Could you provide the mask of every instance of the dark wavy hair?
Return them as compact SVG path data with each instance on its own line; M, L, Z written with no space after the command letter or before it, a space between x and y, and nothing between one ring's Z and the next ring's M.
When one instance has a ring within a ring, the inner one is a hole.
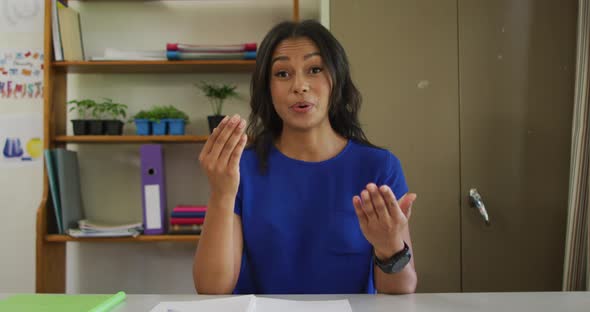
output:
M268 156L274 140L280 136L284 123L275 110L273 105L270 91L271 63L273 53L278 44L287 39L298 38L307 38L314 42L319 49L324 65L331 77L332 85L329 102L329 121L335 132L344 137L370 146L374 146L366 137L360 125L358 114L362 100L360 93L352 81L347 56L342 46L332 34L322 25L312 19L299 22L286 21L278 24L272 28L262 41L257 53L255 70L251 80L251 111L246 132L252 141L248 148L254 148L257 155L261 173L265 172L268 166Z

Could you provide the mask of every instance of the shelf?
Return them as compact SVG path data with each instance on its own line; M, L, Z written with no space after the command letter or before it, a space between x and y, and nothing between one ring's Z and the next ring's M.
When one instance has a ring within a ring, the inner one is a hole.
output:
M201 236L197 235L140 235L136 237L105 237L83 238L77 238L66 235L53 234L45 235L45 240L48 242L197 242Z
M55 142L68 143L107 143L111 144L122 143L205 143L209 136L182 135L184 136L168 135L163 136L149 135L144 136L130 135L112 136L104 135L85 135L81 136L58 136L55 138Z
M157 1L163 1L161 0L79 0L77 1L88 2L136 2ZM165 1L167 0L163 0Z
M255 60L204 60L172 61L162 60L160 61L68 61L52 62L52 66L59 72L76 73L185 73L208 72L253 72L255 65Z

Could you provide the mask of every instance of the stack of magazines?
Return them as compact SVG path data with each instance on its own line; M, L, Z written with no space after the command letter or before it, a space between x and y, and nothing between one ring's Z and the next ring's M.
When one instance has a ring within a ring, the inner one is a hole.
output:
M218 60L222 59L251 60L257 59L256 58L257 43L227 44L223 45L207 44L194 44L172 43L168 43L166 47L166 55L168 60Z
M200 234L202 229L203 224L206 216L207 206L197 206L177 205L173 210L170 216L170 223L169 234Z
M91 222L87 220L80 220L78 223L80 229L69 229L68 234L73 237L135 237L141 234L143 229L142 222L123 224L117 224L101 222Z

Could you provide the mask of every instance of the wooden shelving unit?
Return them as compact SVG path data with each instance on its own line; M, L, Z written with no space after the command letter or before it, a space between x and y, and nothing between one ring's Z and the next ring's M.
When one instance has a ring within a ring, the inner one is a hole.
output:
M94 61L56 62L52 60L53 53L51 21L51 0L45 0L44 23L44 93L43 130L44 134L43 145L44 149L63 147L69 144L106 144L163 143L204 143L208 136L189 135L179 136L69 136L65 134L67 121L65 104L67 99L67 73L105 73L109 74L128 73L188 73L211 72L251 72L255 66L255 60L215 60L193 61ZM66 247L66 242L98 242L102 243L121 242L198 242L199 235L142 235L132 238L76 238L65 235L58 235L53 206L50 196L49 183L46 169L44 166L42 199L36 214L36 293L65 293ZM293 0L293 20L299 20L299 0ZM107 2L113 0L84 0L82 1ZM137 0L124 0L126 1L141 2Z
M119 237L97 238L77 238L66 235L50 234L45 236L46 242L193 242L197 242L199 238L199 235L142 235L135 237Z
M136 143L203 143L207 141L208 136L185 135L179 136L157 136L153 135L145 136L130 135L116 136L110 136L102 135L98 136L94 135L76 136L71 136L59 135L61 136L56 136L54 141L58 143L95 143L112 144L123 143L127 144Z
M57 72L80 73L188 73L211 72L252 72L255 66L255 61L251 60L202 60L180 61L163 61L82 61L60 62L53 62L52 65Z

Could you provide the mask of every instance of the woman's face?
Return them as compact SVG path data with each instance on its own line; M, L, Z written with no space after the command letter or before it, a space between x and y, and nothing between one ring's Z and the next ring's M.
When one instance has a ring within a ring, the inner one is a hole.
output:
M270 90L274 108L283 122L283 129L288 128L292 130L302 131L329 126L328 110L332 82L318 49L314 42L304 37L287 39L278 44L272 56L271 69Z

